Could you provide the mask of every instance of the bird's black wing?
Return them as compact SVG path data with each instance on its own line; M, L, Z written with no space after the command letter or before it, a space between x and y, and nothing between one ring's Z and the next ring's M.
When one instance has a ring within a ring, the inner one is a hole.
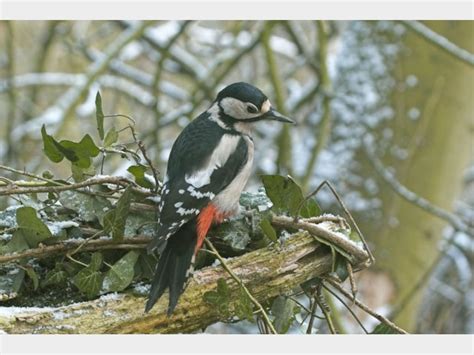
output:
M166 241L181 227L189 220L196 217L205 206L234 179L247 161L248 146L242 136L233 132L225 130L216 123L204 116L200 116L184 129L173 145L168 164L167 180L163 186L160 207L160 218L157 236L149 246L149 250L157 250L159 254L166 245ZM216 150L222 153L216 157Z

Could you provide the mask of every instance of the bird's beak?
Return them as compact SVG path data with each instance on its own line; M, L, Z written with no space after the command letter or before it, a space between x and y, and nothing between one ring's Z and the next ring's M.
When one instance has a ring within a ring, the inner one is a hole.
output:
M277 111L272 108L270 110L265 113L262 117L264 119L273 120L282 122L287 123L296 124L295 121L283 115Z

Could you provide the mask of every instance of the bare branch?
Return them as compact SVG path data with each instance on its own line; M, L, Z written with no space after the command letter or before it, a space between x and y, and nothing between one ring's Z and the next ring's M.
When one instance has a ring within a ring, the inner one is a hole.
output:
M401 21L407 27L426 40L427 40L439 48L440 48L455 58L464 62L470 65L470 66L474 66L474 54L473 54L462 48L450 41L445 37L440 35L423 24L421 22L413 20Z
M467 225L457 216L433 204L427 200L419 196L415 193L404 186L384 167L382 163L377 157L375 153L374 148L371 142L370 136L368 136L364 143L365 152L369 158L369 161L375 170L379 175L393 190L393 191L406 200L433 215L441 219L446 221L456 229L472 236L474 236L474 230Z
M328 283L337 290L348 299L353 300L356 305L363 310L384 324L401 334L409 334L405 330L399 327L388 319L372 310L371 308L361 302L357 298L353 298L351 294L348 292L340 285L334 281L328 278L324 280L323 284Z

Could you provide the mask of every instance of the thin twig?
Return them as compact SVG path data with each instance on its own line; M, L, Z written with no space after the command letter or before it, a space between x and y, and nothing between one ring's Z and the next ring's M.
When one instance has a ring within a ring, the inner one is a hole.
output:
M325 285L323 285L323 286L327 292L328 292L337 299L350 313L357 322L362 329L367 335L369 333L361 321L347 303L333 291Z
M122 177L113 177L108 177L92 178L78 183L68 184L57 183L57 186L41 186L27 187L9 186L4 189L0 189L0 196L10 195L27 194L35 193L54 192L58 192L70 190L77 190L86 187L94 185L110 184L119 186L124 187L131 185L136 185L131 181Z
M411 20L407 21L402 21L403 24L411 30L420 36L452 56L474 67L474 55L468 51L458 46L452 42L447 39L446 37L442 36L420 22L418 21Z
M306 167L305 173L301 179L303 191L307 191L310 183L318 157L329 139L331 131L331 109L330 105L331 101L331 95L328 94L332 91L331 82L327 66L327 48L328 38L325 21L317 21L319 54L320 76L321 87L323 91L322 108L323 112L319 128L314 130L316 134L316 144L312 151L312 152Z
M405 330L401 328L383 316L377 313L357 299L358 298L353 299L352 295L336 282L328 278L324 278L323 285L326 282L330 284L330 285L338 290L343 295L350 300L354 300L355 305L356 305L370 315L377 319L382 323L401 334L409 334Z
M301 229L307 231L313 236L323 239L332 245L343 250L350 255L352 263L356 268L362 264L366 264L370 258L368 253L363 249L351 240L320 226L316 224L309 223L299 220L296 223L292 217L284 216L272 216L271 222L274 226L291 229Z
M214 253L217 258L221 263L223 267L228 273L242 288L252 302L259 310L263 319L270 330L272 334L278 334L273 325L268 315L260 303L250 292L243 282L228 266L225 260L220 255L217 250L211 242L207 239L204 239L207 245Z
M314 302L317 303L323 313L328 325L329 329L332 334L337 334L337 330L335 328L331 317L330 312L328 312L327 306L325 303L324 297L322 293L320 287L317 292L318 293L314 298Z
M357 294L357 286L355 282L353 269L351 264L349 264L351 263L347 261L345 262L347 270L351 288L352 296L353 294L353 299L355 299Z
M365 249L369 256L371 265L375 263L375 259L361 231L358 226L342 199L339 195L336 190L328 180L324 180L316 189L306 196L299 206L296 215L295 213L294 221L297 222L299 214L301 209L308 200L319 192L322 187L326 185L330 190L337 200L346 215L349 219L354 228L355 228L358 235L363 244Z
M396 193L404 199L413 204L433 215L441 219L446 221L456 229L474 237L474 230L466 224L457 216L433 204L427 200L419 196L415 193L407 188L398 181L393 174L389 172L378 158L377 158L369 136L364 142L364 149L369 159L369 161L375 170L379 175L392 189Z
M266 22L262 34L262 45L264 49L266 57L268 70L269 74L274 90L277 109L281 111L282 114L287 115L285 101L285 91L283 83L280 77L279 72L274 53L271 47L270 40L274 24L271 22ZM291 137L288 125L283 125L277 139L278 150L277 165L279 169L283 168L287 170L288 174L293 175L292 171L293 171L291 155L292 150Z
M130 126L130 130L131 130L134 141L136 142L144 158L150 167L152 171L153 176L155 183L153 190L154 194L158 192L161 186L161 184L159 180L159 173L152 162L150 158L148 157L146 149L142 141L138 139L135 130L132 126Z
M314 320L316 316L317 306L318 305L314 298L311 298L310 301L311 303L309 312L310 316L310 318L308 322L308 326L306 332L306 334L311 334L312 332L313 327L314 323Z
M36 248L10 254L0 255L0 264L6 263L23 259L29 259L33 258L42 259L49 257L56 254L66 254L70 251L75 249L85 241L78 239L77 240L71 239L70 240L51 245L43 245ZM85 251L91 251L115 249L144 249L148 243L152 240L152 237L144 236L135 236L132 238L124 238L122 242L118 243L111 238L109 239L104 239L92 240L85 245L82 250Z

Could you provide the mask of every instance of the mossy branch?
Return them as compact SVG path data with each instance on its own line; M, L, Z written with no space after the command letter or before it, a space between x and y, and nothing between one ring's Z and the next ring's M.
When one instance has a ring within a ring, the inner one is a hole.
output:
M8 333L186 333L197 332L218 321L223 320L214 306L207 303L203 300L204 293L217 289L217 281L222 278L226 280L231 292L237 292L241 286L235 279L221 265L204 268L195 274L181 298L178 306L171 317L166 316L168 298L163 296L149 314L144 313L145 297L128 294L123 294L116 296L104 296L96 300L74 304L62 307L38 310L25 308L18 310L12 310L10 316L0 316L0 326ZM307 231L301 231L294 234L284 241L280 247L273 245L233 258L226 259L226 264L246 286L255 299L260 303L270 300L276 296L290 291L302 283L316 277L321 277L330 273L333 263L333 256L329 248L320 243ZM367 263L367 255L363 249L354 246L354 260L358 269ZM273 221L279 221L279 216ZM322 238L328 236L318 235Z

